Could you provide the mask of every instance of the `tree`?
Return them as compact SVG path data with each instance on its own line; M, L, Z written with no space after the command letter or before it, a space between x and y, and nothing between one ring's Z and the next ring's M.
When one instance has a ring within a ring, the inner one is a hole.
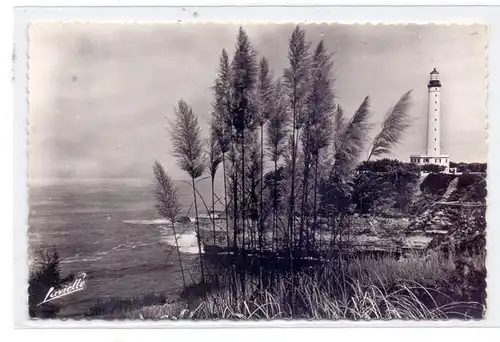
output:
M386 173L395 167L401 165L405 165L408 167L412 167L418 170L418 166L409 163L405 163L395 159L382 158L384 159L370 160L364 161L357 166L357 171L370 171L378 173L382 172Z
M39 260L37 269L33 271L30 271L28 285L28 296L29 316L33 318L37 317L42 318L55 318L60 310L61 306L53 302L50 302L39 305L44 299L51 287L59 288L64 282L61 276L59 252L55 249L47 251L39 250L38 252Z
M487 164L485 163L466 163L462 162L458 163L454 162L450 162L450 168L457 168L458 173L459 172L475 172L486 173L487 169Z
M412 164L405 163L401 163L393 168L389 171L389 176L394 190L396 195L395 198L395 207L401 211L405 210L410 201L420 176L420 170Z
M362 162L356 169L356 175L354 182L352 201L360 212L364 214L373 211L375 207L379 207L380 202L389 203L400 210L404 210L409 202L420 175L420 170L418 166L413 164L385 158L380 160L366 161Z
M381 177L376 173L372 171L362 171L357 174L354 180L353 192L352 197L352 201L356 206L358 211L362 214L367 214L371 212L374 208L375 202L381 194L381 187L383 187L383 177Z
M426 164L421 166L421 170L422 172L431 173L440 173L444 171L445 171L445 167L441 165L431 164Z

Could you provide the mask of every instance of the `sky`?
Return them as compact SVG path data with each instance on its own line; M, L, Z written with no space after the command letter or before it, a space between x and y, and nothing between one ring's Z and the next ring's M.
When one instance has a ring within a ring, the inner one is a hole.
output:
M231 24L157 23L32 23L29 30L29 170L31 179L151 178L153 161L159 160L174 179L186 178L172 157L167 120L173 117L174 107L181 98L187 101L198 116L203 132L207 134L212 102L212 86L216 76L220 53L224 47L232 57L239 25ZM485 162L487 149L486 112L487 77L486 66L487 29L479 25L371 25L309 24L302 26L313 46L323 39L327 50L333 53L336 103L341 105L349 118L367 95L371 98L373 128L369 136L375 136L386 112L407 90L412 90L411 125L401 143L386 157L409 161L409 155L425 153L427 116L427 82L434 67L439 71L442 83L441 132L442 153L451 155L451 161ZM295 24L242 24L259 55L267 57L274 75L280 76L287 65L288 40Z

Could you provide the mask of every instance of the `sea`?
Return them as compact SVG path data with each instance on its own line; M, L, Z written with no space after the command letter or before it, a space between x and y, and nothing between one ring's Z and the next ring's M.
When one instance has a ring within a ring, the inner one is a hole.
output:
M83 315L92 304L116 297L122 298L161 293L172 296L181 289L182 279L176 250L173 248L175 242L172 227L169 221L161 218L157 213L152 183L142 180L132 180L128 179L108 180L61 180L35 183L30 184L29 204L30 209L28 235L30 270L36 265L38 250L56 248L59 252L61 260L60 264L63 276L71 274L87 273L87 289L56 299L62 308L60 315L64 317L78 317ZM177 233L183 232L178 240L183 264L188 265L194 263L198 252L196 237L193 224L176 224ZM183 214L194 217L192 194L185 190L190 188L181 185L180 197Z

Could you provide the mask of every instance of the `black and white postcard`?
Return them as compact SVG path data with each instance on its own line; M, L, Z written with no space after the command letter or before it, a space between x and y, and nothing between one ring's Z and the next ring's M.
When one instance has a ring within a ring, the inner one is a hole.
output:
M205 23L63 22L31 22L29 27L28 197L29 270L26 299L30 319L229 320L457 320L484 319L487 306L486 266L487 148L486 110L487 88L487 29L481 24L415 24L265 23Z

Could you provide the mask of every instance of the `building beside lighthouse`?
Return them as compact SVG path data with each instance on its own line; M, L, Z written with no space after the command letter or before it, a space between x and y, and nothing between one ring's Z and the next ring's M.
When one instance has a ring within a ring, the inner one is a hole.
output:
M425 154L419 155L410 155L410 162L420 165L431 164L440 165L445 167L445 172L449 172L450 156L445 154L441 154L440 129L441 119L440 121L441 111L441 84L439 72L435 69L430 73L430 77L428 85L428 104L427 127L427 137L426 150Z

